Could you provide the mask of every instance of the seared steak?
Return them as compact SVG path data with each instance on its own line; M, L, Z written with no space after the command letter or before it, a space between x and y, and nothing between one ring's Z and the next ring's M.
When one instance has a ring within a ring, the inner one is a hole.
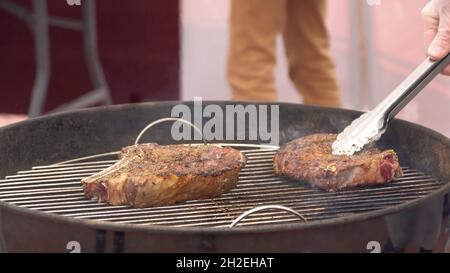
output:
M371 148L352 156L332 154L332 143L336 140L336 135L332 134L316 134L294 140L283 146L276 154L274 158L274 167L276 175L284 175L290 178L298 180L306 181L321 188L331 191L337 190L349 187L372 184L381 184L392 181L394 178L402 176L402 172L395 151L391 150L381 151L375 148Z
M189 200L215 197L235 187L239 172L246 162L245 156L239 151L232 148L213 145L187 146L183 145L167 145L163 146L152 144L141 144L124 148L119 155L119 161L110 167L90 177L81 180L87 198L98 198L99 202L106 202L112 205L130 205L136 207L145 207L169 205Z

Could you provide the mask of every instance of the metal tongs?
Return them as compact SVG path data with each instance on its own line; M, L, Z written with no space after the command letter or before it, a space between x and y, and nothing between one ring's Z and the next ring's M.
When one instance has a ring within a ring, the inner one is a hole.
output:
M337 140L332 145L332 150L334 155L351 155L359 151L365 146L378 140L386 130L390 120L396 116L406 105L450 63L450 53L446 57L438 61L434 61L428 58L421 64L393 91L379 104L372 110L362 115L354 121L348 126L337 136Z

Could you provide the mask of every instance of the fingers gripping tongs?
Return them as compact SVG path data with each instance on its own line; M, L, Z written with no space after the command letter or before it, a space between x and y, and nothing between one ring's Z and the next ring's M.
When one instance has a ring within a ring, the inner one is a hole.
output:
M450 62L450 53L446 57L438 61L426 60L421 64L393 91L379 104L372 110L362 115L355 120L340 133L332 146L333 154L340 155L351 155L359 151L365 146L378 140L385 131L391 119L395 117L416 95L440 73Z

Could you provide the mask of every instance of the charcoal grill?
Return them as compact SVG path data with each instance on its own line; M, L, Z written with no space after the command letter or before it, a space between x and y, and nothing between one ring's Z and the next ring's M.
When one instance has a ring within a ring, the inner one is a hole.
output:
M172 206L141 209L136 209L125 206L111 206L84 198L80 180L116 163L118 148L131 144L139 131L150 121L168 116L175 102L105 107L49 116L21 123L0 131L0 151L7 159L0 173L5 178L0 181L1 221L6 251L66 251L66 244L72 241L80 242L83 251L346 251L365 251L368 241L385 242L388 238L384 217L419 210L427 203L439 201L449 190L449 171L450 147L448 139L430 130L407 122L396 120L380 142L381 147L394 148L398 151L405 175L387 185L363 187L336 192L327 192L312 188L308 184L274 176L272 158L278 147L246 141L219 144L240 149L249 158L246 167L241 171L237 187L230 192L214 199L190 201ZM285 104L280 104L280 135L282 143L303 135L321 132L338 132L359 113L353 111ZM171 127L160 126L144 140L163 144L174 143L166 137ZM268 208L241 216L253 208ZM184 103L191 107L193 103Z

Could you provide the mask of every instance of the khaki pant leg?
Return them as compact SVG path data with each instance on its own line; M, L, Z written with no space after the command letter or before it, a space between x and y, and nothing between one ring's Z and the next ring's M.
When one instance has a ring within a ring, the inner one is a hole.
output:
M287 0L287 16L286 23L283 35L289 67L289 71L290 77L297 89L303 97L305 103L326 106L341 106L340 91L337 82L335 64L330 51L330 41L325 23L326 11L326 0Z
M232 96L233 100L255 101L272 101L277 99L274 75L273 71L276 63L276 36L282 32L285 19L285 0L231 0L230 29L230 39L227 70L227 77L232 89Z

